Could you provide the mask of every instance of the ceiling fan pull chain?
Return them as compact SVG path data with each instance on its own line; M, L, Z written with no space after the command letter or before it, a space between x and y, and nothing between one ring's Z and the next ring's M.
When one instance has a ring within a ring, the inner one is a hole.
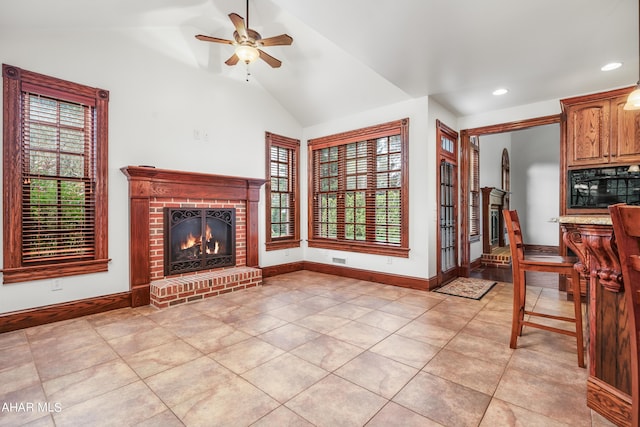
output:
M244 64L246 65L246 82L249 82L249 78L251 74L250 75L249 65L248 63Z

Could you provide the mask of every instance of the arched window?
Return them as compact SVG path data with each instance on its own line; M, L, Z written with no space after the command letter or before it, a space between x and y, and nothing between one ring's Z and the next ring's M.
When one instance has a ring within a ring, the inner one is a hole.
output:
M510 164L508 151L505 147L502 152L502 188L506 193L504 199L504 208L507 209L509 208L510 191Z

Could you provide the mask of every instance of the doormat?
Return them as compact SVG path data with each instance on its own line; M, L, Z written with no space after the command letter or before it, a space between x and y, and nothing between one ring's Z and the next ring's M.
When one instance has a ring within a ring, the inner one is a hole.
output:
M459 277L445 285L435 290L435 292L476 300L480 300L497 282L483 279Z

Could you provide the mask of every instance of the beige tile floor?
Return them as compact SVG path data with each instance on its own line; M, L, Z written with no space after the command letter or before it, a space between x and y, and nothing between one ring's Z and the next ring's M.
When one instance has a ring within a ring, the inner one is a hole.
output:
M23 405L13 410L0 412L0 426L185 426L492 426L610 426L606 420L586 408L586 370L577 367L573 338L527 328L515 351L508 346L512 289L509 283L498 283L482 300L478 301L309 272L297 272L267 279L264 286L160 311L153 308L124 309L0 335L0 404ZM532 287L529 292L529 303L571 314L572 306L558 290Z

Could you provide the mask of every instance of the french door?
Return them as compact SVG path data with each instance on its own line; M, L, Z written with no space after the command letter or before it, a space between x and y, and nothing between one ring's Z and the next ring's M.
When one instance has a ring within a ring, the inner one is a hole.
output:
M438 146L437 151L438 166L437 179L437 202L439 209L439 220L437 232L437 246L438 250L437 271L438 285L449 281L458 276L458 223L457 218L458 184L457 149L458 134L438 120L436 125Z

